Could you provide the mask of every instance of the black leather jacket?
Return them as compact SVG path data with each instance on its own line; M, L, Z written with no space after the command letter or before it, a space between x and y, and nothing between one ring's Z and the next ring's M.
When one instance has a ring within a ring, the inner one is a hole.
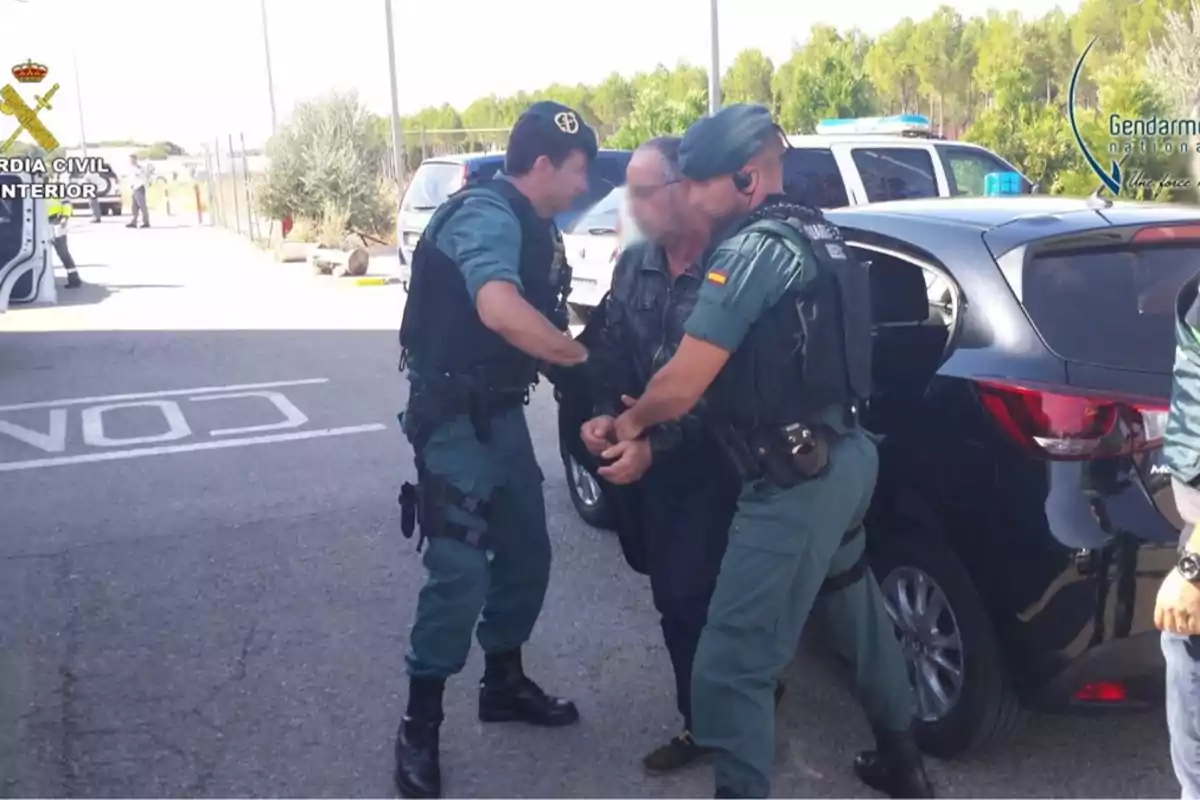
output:
M655 372L663 367L675 353L684 334L683 325L694 308L703 279L699 262L674 279L670 275L665 254L660 247L642 242L631 246L622 253L615 267L610 291L606 298L605 324L599 336L599 344L592 348L589 358L593 380L601 385L595 387L596 413L618 415L624 408L619 399L622 393L639 397ZM669 451L676 451L681 444L702 444L710 437L699 419L703 411L702 402L681 420L656 426L647 433L657 461Z

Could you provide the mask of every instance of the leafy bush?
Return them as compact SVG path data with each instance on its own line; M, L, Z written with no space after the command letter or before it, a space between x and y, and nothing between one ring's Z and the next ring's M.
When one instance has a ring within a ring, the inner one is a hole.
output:
M257 189L258 207L263 214L275 219L289 216L317 220L325 240L340 242L346 230L352 229L372 233L389 230L395 207L388 203L380 187L387 144L380 134L375 118L361 103L355 93L330 93L321 98L300 104L267 144L268 168ZM331 231L341 225L335 237Z

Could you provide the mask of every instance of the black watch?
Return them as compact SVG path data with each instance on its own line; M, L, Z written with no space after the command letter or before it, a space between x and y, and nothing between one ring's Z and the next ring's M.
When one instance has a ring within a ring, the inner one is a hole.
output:
M1186 551L1180 554L1177 564L1177 568L1182 577L1186 580L1193 583L1200 583L1200 554Z

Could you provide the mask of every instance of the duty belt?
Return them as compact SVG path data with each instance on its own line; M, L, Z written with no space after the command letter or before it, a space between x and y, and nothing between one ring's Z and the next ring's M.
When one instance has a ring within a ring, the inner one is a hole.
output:
M759 429L745 435L730 424L718 425L713 429L716 439L729 454L736 466L744 482L766 481L780 488L788 488L820 476L828 468L829 448L841 435L828 426L804 422L797 422L786 425Z

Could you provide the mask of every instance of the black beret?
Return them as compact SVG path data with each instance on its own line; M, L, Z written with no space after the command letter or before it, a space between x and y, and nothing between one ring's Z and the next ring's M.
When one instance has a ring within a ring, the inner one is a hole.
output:
M523 137L536 137L541 141L558 136L569 141L569 148L583 151L590 161L596 157L598 150L597 138L594 130L584 122L580 114L568 106L552 101L540 101L528 107L517 120L510 134L509 149L512 149L512 143Z
M762 105L734 104L721 109L712 115L702 118L689 127L682 139L679 156L681 173L688 179L702 181L737 172L753 157L772 136L779 136L779 128L773 121L769 110Z

